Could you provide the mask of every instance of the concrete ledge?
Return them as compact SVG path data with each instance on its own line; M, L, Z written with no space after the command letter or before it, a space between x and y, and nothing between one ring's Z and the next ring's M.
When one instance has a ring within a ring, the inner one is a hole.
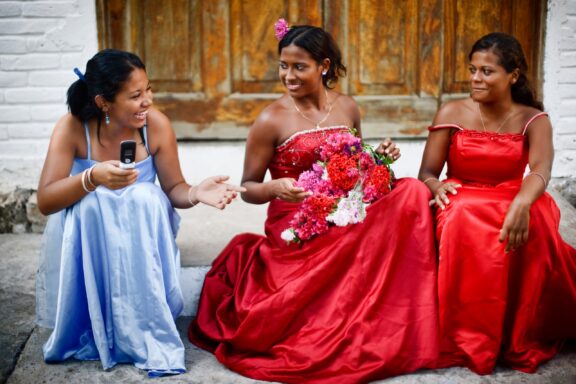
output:
M573 247L576 248L576 208L569 203L560 193L554 190L550 189L548 191L554 199L560 210L561 214L561 219L559 229L559 231L563 239Z
M183 375L158 379L148 379L144 373L130 365L120 365L108 371L103 371L99 362L86 362L70 361L59 364L47 364L43 362L41 348L50 334L50 330L34 327L34 283L41 238L40 234L0 234L0 305L4 310L0 320L0 383L6 382L11 384L47 382L61 383L96 382L110 382L139 383L145 381L169 383L219 383L240 384L257 382L231 372L217 362L213 355L198 349L187 341L186 328L197 306L198 296L210 262L236 233L247 232L262 233L266 206L254 206L238 201L223 212L207 207L200 207L182 212L182 225L178 240L187 266L182 268L181 281L186 300L184 311L187 316L178 319L178 327L186 347L186 365L188 372ZM526 374L499 367L489 376L478 376L463 368L424 371L376 382L383 384L445 384L468 383L539 384L543 383L562 384L576 383L576 343L567 345L562 353L541 367L535 375ZM561 233L570 244L576 245L576 210L556 193L551 191L562 212Z
M249 204L238 198L222 211L202 204L190 209L178 210L182 219L180 228L177 238L177 242L181 252L181 263L183 267L210 265L212 262L235 235L248 232L264 234L264 225L268 204L258 205Z

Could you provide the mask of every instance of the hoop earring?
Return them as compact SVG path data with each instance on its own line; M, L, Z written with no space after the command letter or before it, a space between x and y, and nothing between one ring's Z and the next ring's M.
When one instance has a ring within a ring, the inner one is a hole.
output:
M105 112L105 124L108 125L110 124L110 120L109 116L107 112Z

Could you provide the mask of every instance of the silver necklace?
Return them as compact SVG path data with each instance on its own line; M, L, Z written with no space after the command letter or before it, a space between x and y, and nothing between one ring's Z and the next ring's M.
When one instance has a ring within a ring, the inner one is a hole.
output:
M332 110L333 106L328 100L328 95L325 87L324 89L326 100L327 105L328 103L328 110L326 114L322 119L317 122L309 118L300 110L295 101L292 97L290 97L297 112L305 119L314 124L316 129L320 129L320 124L324 123L330 114Z
M510 108L510 110L507 115L505 119L501 122L497 129L494 133L498 134L499 133L501 129L512 115L513 109L514 108ZM479 103L476 103L482 125L484 132L487 132L484 121L482 113L480 108Z

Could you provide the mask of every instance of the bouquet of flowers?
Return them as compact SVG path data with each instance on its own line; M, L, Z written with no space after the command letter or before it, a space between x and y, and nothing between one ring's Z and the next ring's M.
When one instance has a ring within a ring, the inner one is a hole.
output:
M370 145L365 144L351 132L331 134L320 148L320 160L315 163L310 170L302 173L295 184L312 193L302 203L298 211L290 223L291 227L282 232L281 237L288 242L299 243L327 231L330 225L344 226L362 222L366 215L366 207L379 198L390 192L392 185L393 173L390 167L392 159L376 153Z

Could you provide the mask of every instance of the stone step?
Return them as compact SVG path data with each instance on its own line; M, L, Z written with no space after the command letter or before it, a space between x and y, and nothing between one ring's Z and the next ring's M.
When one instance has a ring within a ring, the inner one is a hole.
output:
M52 382L56 383L105 382L139 383L150 380L160 381L146 378L145 373L129 365L120 365L108 371L103 371L99 362L87 362L69 361L59 364L44 364L42 357L42 348L51 330L34 327L34 282L41 240L41 234L0 235L0 305L4 310L0 320L0 383L23 384L42 382ZM186 332L191 316L195 313L202 283L212 261L236 233L244 232L262 233L266 206L256 206L237 201L223 212L202 206L182 212L181 229L177 239L181 249L183 264L181 276L182 287L186 301L183 316L176 321L183 340L187 339ZM498 366L490 376L478 376L464 368L454 368L439 370L426 370L373 383L383 384L497 383L504 384L576 383L576 345L572 343L566 345L563 351L548 363L542 365L536 374L526 374ZM178 376L162 378L162 383L211 383L244 384L257 382L231 372L219 363L212 354L201 350L185 340L187 373ZM576 209L552 191L562 213L561 233L568 242L576 247Z

